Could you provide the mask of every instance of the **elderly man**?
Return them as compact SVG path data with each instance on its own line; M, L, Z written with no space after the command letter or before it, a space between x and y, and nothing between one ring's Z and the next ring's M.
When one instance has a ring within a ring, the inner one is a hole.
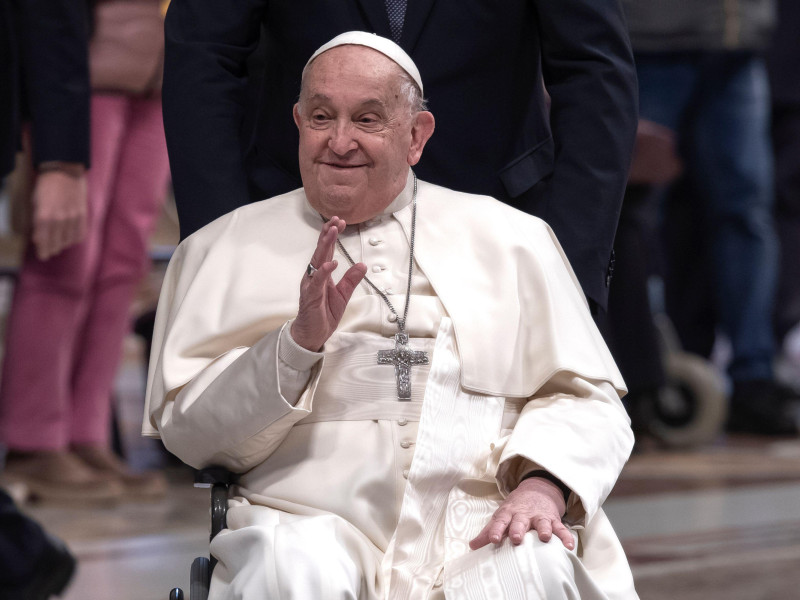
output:
M159 305L144 432L162 437L167 448L194 467L220 463L241 474L239 492L228 513L228 528L211 543L219 562L212 577L211 598L386 599L637 598L624 554L601 508L629 454L633 440L619 397L625 386L594 325L575 277L546 224L490 198L459 193L419 181L412 171L434 129L434 117L424 109L422 80L412 60L393 42L369 33L349 32L320 47L306 66L294 118L300 133L299 159L304 188L238 209L203 228L180 244L169 268Z

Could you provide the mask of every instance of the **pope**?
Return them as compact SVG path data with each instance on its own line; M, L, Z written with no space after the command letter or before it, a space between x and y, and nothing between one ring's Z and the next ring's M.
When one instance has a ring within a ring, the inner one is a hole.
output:
M213 540L211 550L219 561L212 576L210 598L420 599L537 598L633 599L637 597L624 553L601 508L631 451L633 438L620 398L626 388L590 316L587 303L554 235L542 221L487 197L459 193L418 180L412 171L435 127L434 117L425 107L422 79L412 60L395 43L370 33L348 32L323 45L307 63L293 117L300 133L299 159L303 188L238 209L204 227L180 244L169 266L159 302L143 432L161 438L168 449L193 467L221 464L241 475L228 511L228 527Z

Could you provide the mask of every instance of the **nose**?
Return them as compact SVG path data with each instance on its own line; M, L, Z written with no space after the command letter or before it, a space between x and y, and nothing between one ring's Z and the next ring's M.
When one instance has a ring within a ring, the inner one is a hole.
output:
M337 155L343 156L355 150L358 146L351 123L337 121L335 125L331 130L330 136L328 142L329 149Z

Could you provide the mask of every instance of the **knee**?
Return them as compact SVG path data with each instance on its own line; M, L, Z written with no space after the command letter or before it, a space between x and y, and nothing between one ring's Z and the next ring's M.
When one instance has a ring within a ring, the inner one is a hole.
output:
M249 525L237 530L226 530L214 538L211 547L212 553L220 561L214 574L215 597L236 598L264 597L297 600L316 598L320 600L356 600L362 597L363 569L342 544L335 533L317 530L309 531L306 523L290 522L270 526Z
M534 553L536 563L547 598L580 598L575 589L575 580L576 576L574 562L574 552L567 549L559 539L554 536L549 542L541 542L533 532L527 536L526 543L530 545L530 552Z

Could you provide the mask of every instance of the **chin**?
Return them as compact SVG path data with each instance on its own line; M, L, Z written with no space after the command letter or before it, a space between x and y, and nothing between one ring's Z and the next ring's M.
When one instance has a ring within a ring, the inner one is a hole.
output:
M363 195L358 193L350 188L341 188L338 186L334 188L325 190L322 195L322 200L318 209L320 213L327 218L337 216L349 223L359 221L352 221L353 217L357 217L359 212L359 208L362 203Z

